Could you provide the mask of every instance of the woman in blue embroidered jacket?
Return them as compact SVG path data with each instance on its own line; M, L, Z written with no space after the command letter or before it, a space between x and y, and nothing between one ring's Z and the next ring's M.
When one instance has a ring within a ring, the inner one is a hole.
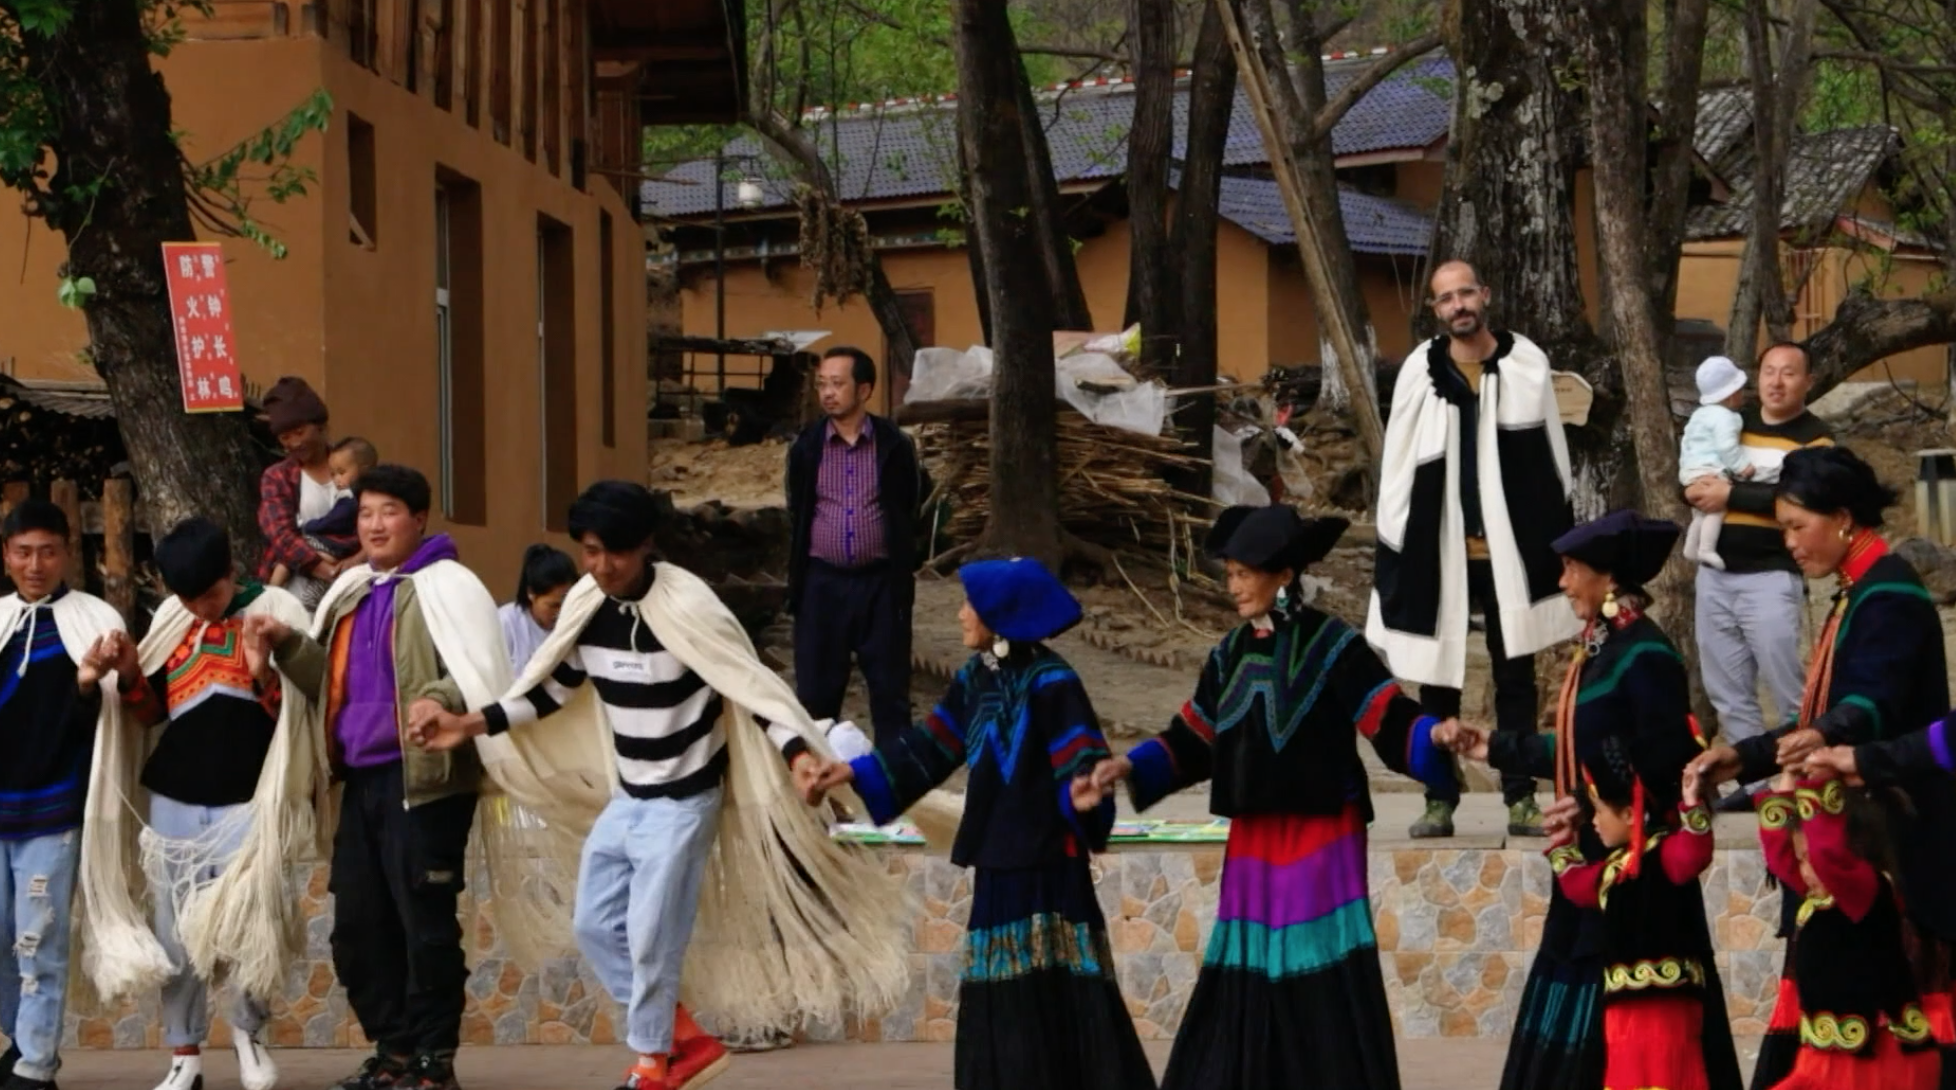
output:
M1563 825L1578 809L1578 768L1603 766L1610 751L1620 749L1640 774L1649 811L1669 821L1677 815L1683 770L1703 750L1690 715L1689 687L1682 657L1669 638L1645 612L1649 600L1643 588L1661 572L1681 532L1676 524L1622 509L1576 528L1553 543L1564 565L1560 586L1585 628L1564 680L1551 736L1488 734L1465 728L1441 732L1458 751L1501 769L1555 782L1558 801L1549 810L1550 825ZM1522 994L1502 1079L1501 1090L1601 1090L1605 1085L1604 973L1608 938L1602 912L1579 905L1554 885L1540 943ZM1706 961L1702 1000L1705 1073L1712 1090L1735 1090L1742 1085L1716 968ZM1590 824L1577 825L1574 847L1589 863L1604 860L1609 852Z
M1399 1086L1392 1026L1376 948L1367 886L1366 827L1373 814L1356 738L1363 734L1389 767L1436 786L1452 779L1451 758L1430 741L1436 721L1419 713L1354 627L1299 602L1300 573L1332 548L1348 524L1344 519L1304 519L1285 505L1225 510L1209 536L1206 549L1227 564L1229 589L1245 622L1212 651L1192 697L1162 735L1098 766L1093 779L1103 789L1126 777L1139 810L1183 787L1209 779L1213 812L1231 818L1217 916L1200 974L1174 1046L1163 1086L1183 1089L1390 1090Z
M895 738L877 737L875 752L847 763L833 762L817 771L811 803L835 785L852 782L877 823L888 823L964 765L969 769L963 816L951 860L975 870L958 1015L954 1085L960 1090L1153 1090L1156 1082L1120 993L1107 934L1089 870L1089 851L1104 849L1113 824L1113 803L1092 790L1084 774L1109 753L1087 694L1069 664L1042 643L1078 623L1081 607L1052 574L1033 559L975 561L959 570L967 600L959 615L965 645L975 651L923 724Z
M1785 459L1776 491L1776 511L1790 551L1808 579L1837 578L1837 594L1809 661L1806 691L1797 716L1780 729L1731 746L1715 746L1699 759L1709 780L1761 781L1773 775L1776 767L1800 768L1815 750L1908 738L1944 717L1950 702L1942 627L1934 605L1913 566L1887 549L1879 533L1885 509L1897 499L1864 461L1843 447L1795 451ZM1950 947L1956 936L1956 824L1956 783L1931 776L1904 785L1906 804L1892 792L1876 796L1883 806L1900 895L1911 931L1918 985L1943 1054L1956 1065L1956 1026L1951 1017ZM1797 1053L1802 1011L1791 971L1798 959L1797 897L1785 897L1780 934L1789 940L1779 997L1752 1081L1753 1090L1772 1088L1790 1074Z

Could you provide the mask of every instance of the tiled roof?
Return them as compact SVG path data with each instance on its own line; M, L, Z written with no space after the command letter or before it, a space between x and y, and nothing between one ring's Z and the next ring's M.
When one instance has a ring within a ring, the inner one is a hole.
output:
M1388 255L1425 256L1432 226L1430 217L1410 205L1341 188L1339 200L1348 237L1354 252ZM1275 181L1227 177L1222 180L1219 211L1222 216L1272 245L1295 244L1295 235Z
M874 107L826 115L809 123L846 201L897 200L947 194L954 188L957 154L955 101L948 99ZM1403 67L1364 96L1333 129L1333 147L1338 156L1425 148L1444 137L1450 125L1452 65L1442 54L1432 54ZM1063 184L1119 177L1126 165L1126 133L1131 121L1134 98L1132 82L1112 80L1103 86L1072 88L1043 94L1039 100L1056 176ZM650 214L668 218L697 217L715 209L713 159L683 163L660 180L644 182L641 195ZM737 184L740 176L758 181L763 194L758 208L783 208L791 202L792 184L780 178L758 138L745 134L724 147L728 179L721 179L723 208L739 211ZM1266 162L1266 154L1245 94L1238 89L1225 148L1225 165L1240 166ZM1366 56L1326 61L1327 92L1332 96L1377 58ZM1178 79L1173 107L1177 157L1185 150L1189 84Z
M1881 165L1899 149L1899 134L1885 125L1795 135L1784 176L1780 219L1782 231L1808 231L1823 227L1848 209L1875 176ZM1726 203L1694 207L1687 221L1687 238L1697 240L1743 236L1751 228L1754 152L1750 140L1741 140L1727 155L1729 169L1721 169L1733 189Z
M1699 96L1694 148L1703 159L1723 176L1723 168L1730 166L1728 159L1740 150L1740 142L1750 136L1751 94L1748 87L1727 87L1703 91Z

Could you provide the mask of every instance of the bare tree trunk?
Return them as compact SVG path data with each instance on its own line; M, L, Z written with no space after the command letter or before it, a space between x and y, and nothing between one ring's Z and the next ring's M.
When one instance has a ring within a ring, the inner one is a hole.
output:
M1781 211L1784 195L1783 178L1808 69L1811 38L1818 7L1817 0L1791 0L1786 12L1788 27L1776 66L1773 56L1768 0L1747 0L1746 46L1753 105L1754 166L1752 223L1745 245L1727 336L1726 355L1745 362L1756 356L1758 328L1763 320L1770 340L1781 341L1791 339L1791 301L1779 269Z
M808 133L763 101L755 101L749 112L750 123L766 142L778 160L787 166L797 181L811 189L823 203L833 206L841 203L833 176ZM893 373L900 369L907 373L919 347L896 295L872 246L869 259L871 277L866 300L884 335L887 347L886 366Z
M1141 367L1150 376L1166 374L1175 357L1175 331L1172 327L1168 209L1168 175L1173 135L1174 66L1176 57L1174 0L1128 0L1131 69L1136 85L1134 112L1128 135L1127 183L1130 233L1130 265L1122 326L1142 325Z
M1632 443L1640 475L1643 511L1682 523L1688 516L1678 484L1677 439L1664 373L1664 360L1647 278L1651 263L1645 196L1647 111L1643 88L1646 34L1643 9L1610 0L1584 0L1592 147L1613 149L1612 154L1593 157L1593 185L1600 265L1608 270L1612 290L1605 295L1610 335L1622 370ZM1692 665L1695 661L1693 566L1676 553L1653 591L1664 606L1665 629Z
M970 170L961 140L957 142L958 176L960 180L959 200L966 214L965 244L978 317L982 344L991 345L992 329L990 300L986 287L985 262L979 234L970 222L971 200L969 190Z
M1179 312L1180 352L1172 372L1172 384L1188 389L1214 386L1218 376L1217 253L1220 184L1228 127L1235 95L1237 71L1217 6L1206 3L1193 51L1185 164L1175 215L1171 248L1179 263L1179 294L1173 298ZM1196 496L1210 496L1212 475L1207 461L1212 453L1216 408L1214 395L1196 395L1177 410L1176 425L1204 463L1189 470L1177 483L1183 491Z
M1674 330L1679 273L1688 212L1688 198L1695 165L1693 144L1702 74L1709 0L1668 0L1665 27L1667 44L1650 204L1649 294L1666 360Z
M1017 98L1019 115L1026 120L1021 128L1022 154L1028 170L1028 207L1036 228L1045 283L1049 284L1055 305L1057 328L1091 331L1094 325L1075 263L1071 237L1066 231L1063 206L1052 164L1043 120L1007 21L1004 31L1017 79L1009 92Z
M1494 321L1536 340L1558 368L1578 372L1592 384L1596 395L1587 426L1569 433L1577 518L1592 518L1628 499L1617 491L1619 472L1630 465L1628 443L1618 427L1623 404L1620 372L1589 324L1576 261L1577 235L1573 212L1585 125L1577 92L1562 79L1562 66L1581 40L1573 31L1581 19L1558 0L1447 0L1442 24L1457 75L1454 116L1443 191L1429 254L1430 266L1458 258L1472 263L1491 293ZM1424 311L1415 325L1415 337L1439 332Z
M1215 0L1243 83L1266 148L1271 151L1271 167L1296 239L1298 252L1335 365L1343 370L1357 433L1366 456L1365 470L1368 484L1375 488L1383 444L1383 426L1376 399L1376 362L1364 327L1353 323L1349 310L1338 302L1331 287L1339 277L1331 270L1335 257L1324 233L1324 222L1306 207L1305 190L1291 141L1287 137L1281 111L1294 109L1301 118L1302 105L1280 106L1278 102L1297 98L1285 72L1282 49L1275 49L1274 67L1271 58L1274 29L1265 24L1260 42L1255 27L1245 23L1244 0ZM1268 15L1267 2L1251 0L1252 23ZM1349 260L1349 245L1335 247Z
M1055 297L1026 287L1047 282L1039 227L1030 214L1033 187L1024 128L1038 126L1038 118L1023 111L1024 69L1017 55L1004 5L993 0L957 0L953 7L953 49L957 67L959 139L972 169L968 176L971 230L982 247L986 277L983 289L990 298L995 364L991 414L991 510L978 552L1035 557L1057 571L1063 554L1058 508L1055 375L1051 336L1054 329Z
M18 45L45 84L58 125L57 168L49 187L51 194L73 194L103 183L90 199L43 202L42 210L67 241L69 275L93 278L97 290L85 309L91 356L107 385L119 428L153 520L165 528L193 515L208 516L226 529L242 563L254 567L263 544L256 523L257 483L265 461L242 413L185 414L161 246L164 242L194 240L179 148L172 139L171 104L161 76L153 72L139 4L80 3L67 6L72 19L54 35L22 34Z
M1274 91L1271 101L1295 163L1303 205L1317 233L1324 258L1322 275L1310 275L1311 263L1305 262L1313 307L1320 315L1335 307L1354 334L1355 345L1341 345L1328 333L1330 323L1320 322L1322 356L1353 354L1370 397L1355 401L1343 380L1345 369L1325 359L1323 399L1333 407L1360 413L1367 403L1377 415L1376 343L1339 203L1332 138L1333 123L1320 124L1328 106L1322 57L1325 41L1314 4L1292 3L1288 42L1280 38L1273 16L1271 0L1240 0L1243 21Z

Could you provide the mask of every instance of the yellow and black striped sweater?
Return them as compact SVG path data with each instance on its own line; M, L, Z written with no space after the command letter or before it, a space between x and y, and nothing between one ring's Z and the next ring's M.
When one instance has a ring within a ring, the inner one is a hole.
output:
M1743 574L1777 570L1799 571L1786 547L1774 513L1774 484L1753 481L1734 482L1724 527L1717 546L1728 572ZM1744 410L1741 443L1750 462L1758 469L1757 476L1777 479L1777 470L1786 455L1797 449L1834 445L1829 426L1809 410L1781 424L1765 423L1756 407Z

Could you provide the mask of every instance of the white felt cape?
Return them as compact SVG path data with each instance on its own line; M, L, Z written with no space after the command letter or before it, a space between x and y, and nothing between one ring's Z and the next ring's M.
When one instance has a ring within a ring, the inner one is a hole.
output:
M1376 585L1370 597L1366 633L1369 642L1382 652L1392 673L1401 679L1458 689L1464 682L1469 616L1466 548L1458 476L1461 443L1476 443L1481 515L1500 609L1487 623L1498 624L1509 656L1530 654L1574 637L1582 627L1560 592L1532 601L1509 510L1506 476L1497 448L1501 429L1543 427L1563 496L1569 496L1573 479L1549 362L1539 346L1516 334L1509 354L1480 381L1477 435L1461 436L1461 411L1435 391L1426 359L1429 342L1423 342L1407 359L1396 382L1385 448L1382 453L1376 528L1380 544L1402 550L1410 532L1431 532L1437 515L1441 559L1437 624L1431 634L1393 629L1386 621ZM1413 480L1420 467L1445 459L1445 479L1440 512L1414 510Z
M705 582L683 569L659 563L651 588L637 609L665 648L725 698L722 724L730 757L725 799L685 970L686 998L727 1031L741 1032L885 1011L900 1001L909 985L905 939L912 911L903 878L873 854L832 840L819 812L801 803L778 751L753 720L794 728L815 753L829 755L827 740L783 680L761 663L743 628ZM591 685L584 685L549 719L477 742L492 779L554 832L582 837L612 798L617 771L609 726ZM573 651L577 637L606 598L588 576L571 589L552 635L532 659L511 693L527 693ZM544 919L569 907L560 875L532 872L533 887L512 898L497 890L498 909L520 908L540 915L515 931L568 933L562 922Z
M72 916L74 936L70 951L71 1004L83 1012L98 1009L102 996L130 995L160 983L170 972L169 958L151 931L142 902L135 895L140 877L136 840L123 818L137 793L142 751L141 735L127 729L113 671L100 680L102 697L83 823L81 851ZM89 649L102 635L125 628L120 615L104 601L84 592L71 590L53 603L54 618L65 650L78 667ZM0 645L30 620L31 608L16 593L0 598Z
M267 932L269 921L286 919L296 902L285 886L285 865L313 854L324 859L337 823L325 747L324 700L300 702L291 718L293 750L303 747L311 754L306 767L313 773L302 785L296 769L285 784L290 802L312 811L309 822L291 817L291 806L284 807L280 822L255 822L244 847L208 891L209 910L203 913L194 931L184 936L199 972L228 959ZM496 698L508 687L509 669L492 596L475 575L458 562L442 560L407 576L383 575L363 564L347 571L328 589L310 627L314 638L324 645L331 642L325 623L338 599L383 577L410 580L440 659L462 690L468 709L476 709ZM235 979L247 989L272 985L260 995L282 994L282 978L267 975L274 962L262 957L241 965ZM478 813L478 828L485 813L494 809L494 800L488 800Z
M238 986L256 997L282 994L286 969L302 949L304 922L285 883L288 850L316 857L318 814L328 811L329 783L323 734L308 729L312 702L282 675L281 710L250 802L194 840L171 840L143 828L141 843L152 898L172 897L178 932L195 973L211 982L225 966ZM146 677L160 669L198 620L172 595L161 604L137 653ZM309 615L297 597L282 589L268 586L245 608L245 616L266 615L300 631L309 626ZM165 883L166 868L191 876L208 867L225 868L217 881L172 886Z

